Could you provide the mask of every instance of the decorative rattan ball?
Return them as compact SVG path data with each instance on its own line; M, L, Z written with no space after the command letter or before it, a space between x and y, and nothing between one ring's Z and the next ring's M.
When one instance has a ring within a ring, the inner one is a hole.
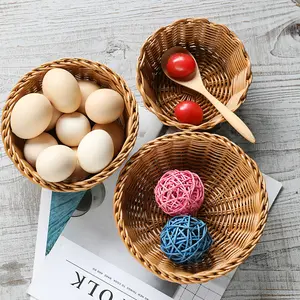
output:
M158 205L165 213L172 216L181 215L191 214L199 210L203 202L204 198L204 187L202 182L199 176L195 173L187 170L183 171L175 170L170 170L163 175L158 182L154 190L155 194L155 198Z
M169 259L176 263L182 264L185 263L197 262L200 261L204 253L209 249L213 242L206 225L203 221L193 217L189 216L176 216L169 220L163 229L161 233L161 249L166 255Z

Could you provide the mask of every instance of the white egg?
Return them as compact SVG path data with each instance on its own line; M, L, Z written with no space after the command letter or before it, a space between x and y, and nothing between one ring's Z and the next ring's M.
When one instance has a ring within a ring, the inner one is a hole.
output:
M100 89L90 94L86 101L85 107L87 116L96 123L101 124L106 124L110 123L114 121L120 117L124 109L124 102L123 98L120 94L115 91L111 89Z
M32 93L24 96L18 100L13 108L11 115L11 128L14 134L20 138L24 139L28 139L33 138L41 134L46 129L50 122L52 118L53 113L53 109L50 102L44 95L37 93Z
M111 137L113 141L114 145L114 156L116 156L120 151L122 147L124 140L124 130L121 124L117 121L114 122L109 124L96 124L94 125L92 130L94 130L101 129L106 131Z
M78 111L84 114L86 114L85 108L85 104L88 97L91 93L99 89L100 87L95 83L90 81L84 80L83 80L78 81L78 82L81 93L81 103L79 109L78 107Z
M42 87L43 93L49 100L56 109L64 113L70 113L75 111L79 108L81 101L81 95L78 83L74 76L69 72L63 69L59 68L54 68L47 72L43 79L42 83Z
M91 131L90 123L86 116L78 112L74 112L69 114L63 114L58 120L56 124L56 132L57 136L62 143L69 146L78 146L80 142L85 135Z
M48 131L52 130L55 126L57 121L62 114L60 111L58 111L54 106L53 109L53 113L52 118L50 122L50 123L46 129L46 131Z
M90 173L95 173L99 172L107 166L111 161L113 157L114 153L114 147L112 139L110 135L106 131L102 130L94 130L87 134L81 141L78 147L77 152L77 156L81 167L86 171Z
M75 153L72 149L66 146L62 145L55 145L47 148L42 151L39 155L36 162L36 169L39 175L45 180L51 182L59 182L64 180L68 178L74 171L76 167L76 161L77 161Z
M71 176L66 179L65 182L70 183L78 182L83 180L87 178L89 175L89 173L82 169L77 158L77 147L72 148L76 156L77 162L76 161L76 166L74 171L71 175Z
M35 167L37 158L42 151L47 148L51 146L56 145L58 144L55 138L51 135L47 133L43 133L38 136L34 138L30 139L25 142L24 148L23 150L25 159L34 167Z

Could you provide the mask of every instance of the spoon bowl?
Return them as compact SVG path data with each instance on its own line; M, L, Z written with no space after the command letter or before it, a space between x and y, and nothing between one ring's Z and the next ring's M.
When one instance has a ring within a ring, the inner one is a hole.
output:
M174 82L198 92L202 94L200 90L198 89L198 85L203 84L203 83L198 66L197 62L192 54L186 49L182 47L179 46L173 47L163 53L161 60L161 66L164 73L168 78ZM181 80L176 79L171 77L168 72L167 69L167 64L170 57L171 56L177 53L183 53L187 54L191 56L195 62L195 70L193 73Z

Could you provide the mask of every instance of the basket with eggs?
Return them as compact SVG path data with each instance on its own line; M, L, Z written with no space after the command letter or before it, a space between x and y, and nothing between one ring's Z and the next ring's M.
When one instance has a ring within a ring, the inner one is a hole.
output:
M138 126L137 104L133 95L122 78L107 67L102 64L83 59L71 59L67 58L44 64L25 75L12 90L6 102L2 116L2 137L5 150L20 172L32 181L44 187L55 191L72 192L89 189L104 180L122 164L133 147L137 136Z

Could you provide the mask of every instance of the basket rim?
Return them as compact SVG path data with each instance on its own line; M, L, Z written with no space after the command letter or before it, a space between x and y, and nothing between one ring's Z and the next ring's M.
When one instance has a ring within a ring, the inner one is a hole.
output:
M118 232L123 242L130 253L134 257L147 269L152 272L161 279L182 284L199 283L203 283L226 274L234 269L247 259L261 237L267 220L268 212L268 195L266 189L266 184L263 176L256 162L252 159L237 145L225 137L215 134L204 132L181 131L176 133L165 135L147 143L140 148L126 163L120 172L114 195L114 216ZM252 169L257 178L260 187L259 194L261 202L261 208L260 217L253 238L248 243L237 257L234 257L209 271L204 271L191 275L179 275L172 272L167 272L152 263L140 253L132 241L125 227L121 207L121 198L123 193L124 185L130 167L138 162L140 158L152 149L162 143L164 143L174 139L182 140L183 139L196 139L202 137L217 140L241 155L242 158Z
M239 100L236 104L236 106L230 107L230 110L234 112L245 102L248 91L253 79L252 69L249 55L248 54L243 43L234 32L229 29L226 25L213 22L206 18L184 18L175 21L169 24L158 29L149 36L143 44L140 50L139 55L137 62L136 69L136 84L137 88L141 95L146 108L157 116L162 123L168 126L176 127L181 130L195 131L200 130L200 131L209 130L213 128L217 125L226 121L223 116L219 112L213 119L215 120L209 120L198 125L194 125L190 124L182 123L173 120L166 115L161 113L156 109L156 105L152 99L147 95L144 88L145 82L144 78L142 75L141 69L143 62L145 58L145 49L148 44L151 43L160 32L168 30L182 23L205 23L210 24L217 27L221 27L225 29L228 35L239 43L243 52L245 59L247 63L247 82L245 90Z
M137 137L139 124L138 113L138 106L134 95L124 79L118 74L107 66L101 63L83 58L71 57L66 57L44 63L23 75L13 87L8 96L2 111L1 122L1 132L2 140L6 154L12 161L19 171L32 182L39 185L44 188L59 192L75 192L87 190L104 181L120 167L126 159L133 148ZM100 70L117 82L124 91L123 97L128 111L128 119L127 123L128 127L128 134L119 153L108 166L96 174L92 174L92 177L79 182L69 183L62 182L54 183L43 180L35 170L30 166L26 160L20 157L12 140L13 134L10 125L10 112L15 104L14 98L18 96L18 93L25 85L36 77L38 73L45 71L44 68L50 69L53 68L67 68L68 64L73 67L78 65L78 68L90 68L96 71Z

